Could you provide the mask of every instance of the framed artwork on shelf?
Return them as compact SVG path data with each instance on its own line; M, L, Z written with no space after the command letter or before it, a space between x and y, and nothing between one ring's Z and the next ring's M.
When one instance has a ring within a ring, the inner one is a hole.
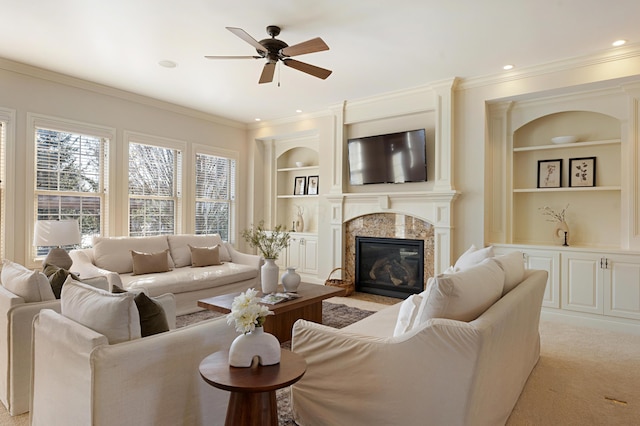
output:
M308 179L307 188L307 192L306 190L307 195L318 195L319 181L319 176L315 175L316 176L309 176Z
M562 166L562 159L556 159L552 160L538 160L538 165L537 188L561 188Z
M305 195L306 183L306 177L302 176L297 176L299 177L295 177L294 184L294 195Z
M584 157L582 158L571 158L569 161L569 187L595 187L596 167L596 157Z

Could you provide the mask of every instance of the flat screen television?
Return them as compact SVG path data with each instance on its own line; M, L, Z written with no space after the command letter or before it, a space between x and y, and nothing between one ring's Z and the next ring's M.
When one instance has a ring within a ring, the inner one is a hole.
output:
M427 182L426 149L425 129L414 130L389 134L349 139L347 144L350 181L350 185L358 185L384 183Z

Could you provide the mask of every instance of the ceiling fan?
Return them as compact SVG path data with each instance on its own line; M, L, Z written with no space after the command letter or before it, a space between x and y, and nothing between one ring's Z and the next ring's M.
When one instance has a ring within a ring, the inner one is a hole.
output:
M323 40L319 37L312 39L290 46L286 42L274 38L280 34L280 27L276 26L267 26L266 30L270 38L257 41L245 31L240 28L230 27L226 27L227 29L240 38L250 44L256 49L259 56L204 56L208 59L257 59L266 58L267 62L264 67L259 80L259 84L272 82L277 62L280 61L285 65L321 79L326 79L333 71L292 59L291 57L320 51L329 50L329 48Z

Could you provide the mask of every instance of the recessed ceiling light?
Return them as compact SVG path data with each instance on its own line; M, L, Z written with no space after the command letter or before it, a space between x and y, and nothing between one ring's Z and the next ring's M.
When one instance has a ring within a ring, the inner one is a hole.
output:
M626 42L626 40L622 39L621 39L614 41L612 44L612 46L617 47L624 45Z
M300 109L296 109L296 113L301 113L304 112Z
M166 68L173 68L177 67L177 63L173 61L167 60L162 60L158 62L159 65Z
M256 123L257 122L261 121L261 119L259 118L255 118Z
M503 68L505 70L510 70L514 68L514 65L510 64L506 64L508 65L504 65Z

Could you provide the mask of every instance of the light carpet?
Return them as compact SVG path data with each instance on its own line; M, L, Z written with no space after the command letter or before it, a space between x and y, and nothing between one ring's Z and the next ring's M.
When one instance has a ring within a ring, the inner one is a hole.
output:
M640 336L618 333L542 320L540 325L541 339L541 358L531 374L507 424L513 426L564 425L638 425L640 417ZM28 414L10 417L0 403L0 426L28 426ZM293 425L288 404L288 393L284 390L279 395L281 425ZM347 301L351 305L362 306L357 299L345 298L333 298L332 302L342 299L352 299ZM386 306L377 304L377 310ZM211 315L205 312L199 315Z

